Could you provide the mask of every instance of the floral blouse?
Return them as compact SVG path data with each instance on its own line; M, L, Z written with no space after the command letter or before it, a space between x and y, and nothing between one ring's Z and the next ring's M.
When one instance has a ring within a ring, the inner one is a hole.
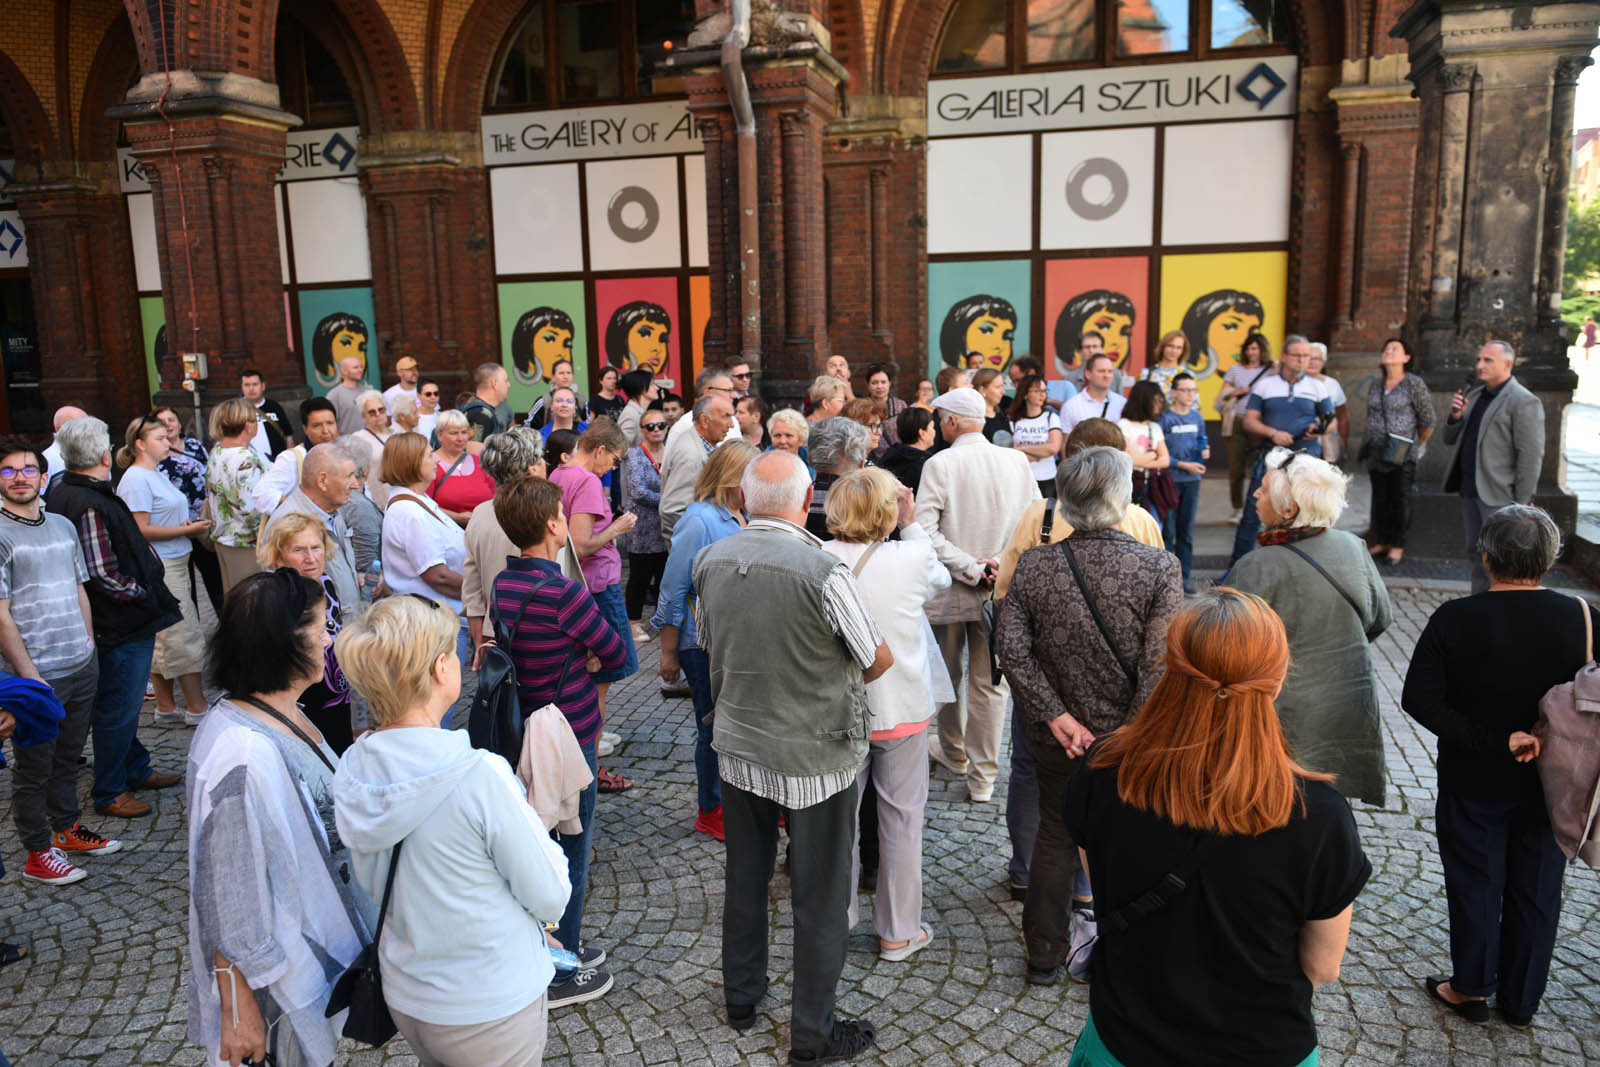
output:
M236 548L250 548L255 546L259 517L250 504L250 494L256 483L266 471L266 463L254 449L248 446L218 448L212 454L206 468L204 481L213 514L213 538L219 544Z
M158 465L158 470L184 495L188 502L189 517L191 521L200 518L206 496L206 462L203 448L191 439L187 439L185 450L181 452L174 451ZM188 442L193 443L201 458L197 458L187 447Z

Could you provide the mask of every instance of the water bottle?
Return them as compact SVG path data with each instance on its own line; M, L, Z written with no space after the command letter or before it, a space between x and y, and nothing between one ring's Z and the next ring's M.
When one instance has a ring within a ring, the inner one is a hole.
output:
M378 589L382 579L382 568L381 559L374 558L363 576L363 585L369 600L376 599Z

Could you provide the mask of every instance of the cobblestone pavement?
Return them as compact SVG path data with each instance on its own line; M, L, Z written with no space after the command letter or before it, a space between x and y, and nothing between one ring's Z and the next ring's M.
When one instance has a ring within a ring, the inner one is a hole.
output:
M627 741L606 764L637 779L634 790L601 799L598 860L591 873L587 935L610 953L618 985L607 998L553 1015L545 1062L553 1067L659 1064L774 1065L786 1057L792 931L787 882L779 872L772 902L774 986L754 1030L738 1036L722 1022L719 958L722 845L692 832L694 784L688 700L662 701L650 672L613 687L613 725ZM1376 643L1392 787L1386 808L1357 807L1356 817L1375 875L1358 902L1342 979L1315 997L1325 1065L1600 1063L1600 899L1594 872L1580 866L1569 871L1559 945L1542 1011L1530 1032L1466 1023L1428 1003L1421 978L1449 969L1442 881L1432 828L1435 779L1432 741L1396 705L1409 652L1430 612L1454 591L1395 587L1395 626ZM92 877L67 889L21 881L22 854L9 814L9 788L0 783L0 846L10 872L0 886L0 934L32 945L33 957L0 973L9 1008L0 1017L0 1046L18 1064L202 1064L205 1058L186 1038L183 952L186 894L182 791L154 794L155 818L118 822L91 816L85 821L131 846L119 854L85 860ZM1088 1007L1086 985L1037 989L1024 985L1019 910L1007 895L1003 788L989 805L968 804L962 784L936 768L927 811L924 913L935 929L935 943L905 964L878 962L866 902L841 982L840 1011L873 1019L880 1030L878 1051L856 1062L933 1067L954 1064L1065 1064ZM188 731L143 730L161 769L181 769ZM399 1038L383 1051L347 1049L340 1064L416 1064ZM654 643L640 651L645 672L654 670Z

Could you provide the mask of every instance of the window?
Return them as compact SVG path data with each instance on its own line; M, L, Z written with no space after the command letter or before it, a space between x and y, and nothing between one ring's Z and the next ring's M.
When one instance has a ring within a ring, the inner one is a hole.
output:
M1029 69L1144 61L1146 57L1205 59L1224 50L1258 48L1280 51L1288 46L1288 0L959 0L951 11L935 55L933 75L984 72L1017 73Z
M507 41L499 72L492 81L486 110L514 110L619 101L685 93L684 74L664 65L674 52L683 50L695 25L693 0L532 0L516 29Z
M285 110L302 118L306 127L356 125L359 121L353 95L341 69L328 49L298 21L289 16L280 16L277 25L275 75L280 93L281 105Z

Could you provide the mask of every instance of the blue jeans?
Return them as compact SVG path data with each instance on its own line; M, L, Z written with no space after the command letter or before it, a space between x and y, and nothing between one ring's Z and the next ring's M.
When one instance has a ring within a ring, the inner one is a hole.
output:
M1256 509L1255 494L1262 484L1265 468L1264 453L1252 466L1252 472L1246 493L1244 505L1229 563L1230 567L1255 547L1260 527L1260 518Z
M1168 512L1162 523L1163 537L1167 550L1174 553L1180 561L1183 579L1187 582L1190 577L1193 552L1193 536L1201 484L1199 479L1191 481L1174 482L1180 496L1177 506Z
M592 781L579 797L579 816L582 829L577 835L554 836L567 858L571 894L556 931L556 938L568 950L576 953L581 948L581 930L594 832L595 811L597 799L597 781ZM595 744L591 742L581 748L591 773L597 772ZM565 982L574 976L575 971L558 969L554 978L555 983Z
M149 754L137 737L138 719L154 656L154 636L146 639L99 651L99 679L92 720L94 763L93 805L98 808L110 804L119 795L144 782L152 774Z
M1025 887L1029 880L1029 868L1040 818L1036 773L1026 726L1020 709L1014 697L1011 702L1011 728L1012 746L1006 810L1006 821L1012 847L1012 856L1008 869L1011 884Z
M600 613L612 627L624 644L627 658L619 668L603 669L590 676L595 685L617 682L626 679L638 671L638 661L623 593L620 584L613 584L605 589L591 594Z
M713 728L709 720L714 708L710 687L708 654L704 650L679 648L679 666L691 691L692 703L691 713L696 724L695 762L697 785L697 801L700 812L709 812L721 806L721 784L717 754L712 747Z

